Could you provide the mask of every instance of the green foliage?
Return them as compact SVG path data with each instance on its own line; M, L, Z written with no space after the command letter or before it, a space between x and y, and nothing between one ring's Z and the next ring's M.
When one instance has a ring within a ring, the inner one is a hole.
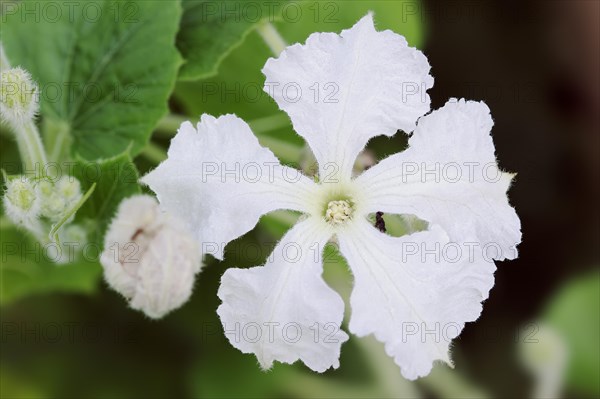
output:
M349 2L344 0L315 2L310 0L298 1L295 6L282 7L278 15L277 28L289 43L299 42L303 43L312 32L334 32L338 33L353 26L357 21L369 12L374 12L377 30L391 29L395 32L404 35L411 46L422 47L425 36L423 26L422 13L415 12L419 2L410 2L379 0L371 1L357 1Z
M1 276L0 283L0 305L5 305L23 297L35 294L54 292L90 293L95 290L102 269L96 260L99 254L99 247L93 243L83 244L71 247L73 254L78 250L83 249L83 252L71 258L76 260L66 265L58 265L53 261L57 259L58 245L54 243L46 244L38 243L24 233L11 226L2 225L0 243L2 250L2 259L0 269Z
M181 60L174 44L181 11L178 1L90 1L73 4L80 8L70 13L66 3L57 3L62 10L56 19L34 13L18 12L7 14L4 18L1 38L12 65L20 65L27 69L40 86L42 115L49 127L45 140L52 160L57 160L66 143L72 143L72 152L88 160L106 158L122 152L132 144L132 154L138 153L146 143L158 120L166 114L168 97L173 87ZM33 10L42 5L40 1L25 1L19 5L26 10ZM89 12L82 11L85 6Z
M101 267L98 262L104 233L122 199L141 192L140 186L137 182L139 175L127 152L103 161L91 162L80 159L76 162L64 163L58 168L47 169L75 176L80 180L83 192L88 192L95 185L91 197L87 199L77 211L74 223L83 227L88 232L88 241L79 243L62 243L63 259L68 264L57 264L59 243L53 242L38 243L28 234L19 230L4 217L0 225L2 256L0 270L0 305L4 306L24 297L37 294L62 292L67 293L90 293L95 291L101 274ZM11 155L16 153L14 143L4 140L1 153L3 162L7 166L15 163Z
M74 168L75 175L80 181L85 192L96 183L96 188L90 197L77 212L77 221L94 227L90 238L101 246L105 231L113 218L120 203L123 199L141 192L140 186L137 182L139 177L137 170L127 152L112 158L97 162L89 162L79 159Z
M243 14L243 4L239 1L231 1L227 0L219 2L204 0L183 0L183 14L177 38L177 46L185 60L179 74L179 80L195 80L216 75L218 66L231 51L242 43L245 38L261 21L260 15L250 18ZM232 10L224 14L223 10Z
M551 302L545 314L544 320L558 332L567 342L569 359L566 380L570 388L596 397L600 396L600 386L598 380L600 372L600 274L596 271L589 275L584 276L566 285Z

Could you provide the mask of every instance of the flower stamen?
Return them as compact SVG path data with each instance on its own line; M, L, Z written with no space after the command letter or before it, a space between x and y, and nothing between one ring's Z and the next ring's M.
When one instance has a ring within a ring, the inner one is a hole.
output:
M347 221L352 217L353 209L350 202L346 200L336 200L329 202L325 213L325 217L326 221L334 225L339 225Z

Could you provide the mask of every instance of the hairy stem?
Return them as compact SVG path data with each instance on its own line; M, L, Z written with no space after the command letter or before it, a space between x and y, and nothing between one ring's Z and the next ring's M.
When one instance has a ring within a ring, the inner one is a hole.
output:
M12 125L15 134L23 166L26 171L35 171L37 166L39 168L46 166L47 162L46 154L37 128L33 121L29 121L20 126Z
M69 155L68 151L72 143L72 138L70 132L70 127L68 123L64 121L57 121L46 118L42 127L44 134L44 140L48 149L49 149L48 156L50 161L58 162Z
M22 164L26 171L35 171L36 166L41 167L46 165L47 161L45 150L42 143L39 132L33 120L29 120L22 124L10 123L9 124L15 134ZM0 42L0 70L10 69L11 65L6 55L3 45Z
M10 69L10 63L9 63L3 46L1 42L0 43L0 71L7 69Z
M147 159L157 164L165 160L167 156L166 150L157 144L153 142L149 142L143 149L141 154Z
M258 26L257 30L260 35L276 57L287 47L287 44L274 26L270 22L266 22Z

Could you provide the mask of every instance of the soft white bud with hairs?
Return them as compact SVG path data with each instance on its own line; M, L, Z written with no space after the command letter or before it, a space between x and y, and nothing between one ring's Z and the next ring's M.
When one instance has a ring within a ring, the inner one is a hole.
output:
M4 120L16 126L20 126L29 121L33 120L39 110L38 95L38 88L36 84L32 79L30 74L25 70L19 67L16 67L0 71L0 114Z
M15 224L27 227L34 221L38 219L41 208L41 203L37 188L34 182L23 176L6 180L6 187L3 199L3 204L6 214Z
M171 215L161 211L157 202L153 197L146 195L137 195L124 200L120 205L116 216L112 222L105 237L104 248L101 258L105 279L110 286L126 298L133 309L140 310L153 319L160 318L185 303L190 297L193 287L195 275L201 268L201 255L197 245L180 220Z
M70 210L79 202L82 197L81 186L79 180L71 176L62 176L54 181L47 179L42 179L38 184L38 189L41 199L41 215L55 222L60 220L67 215Z

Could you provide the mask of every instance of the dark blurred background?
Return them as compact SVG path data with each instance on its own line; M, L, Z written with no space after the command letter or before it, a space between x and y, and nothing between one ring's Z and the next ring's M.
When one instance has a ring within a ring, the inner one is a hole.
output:
M568 281L582 275L598 276L600 237L599 197L600 163L600 1L506 1L500 2L454 1L447 2L425 1L429 16L429 30L425 50L431 65L436 87L432 90L433 108L441 106L449 96L484 100L490 106L495 122L493 135L501 168L519 173L509 195L517 209L523 225L523 243L519 246L520 254L517 260L498 264L495 287L477 324L467 327L461 338L461 345L467 347L474 373L502 395L526 394L522 372L515 366L513 353L503 345L490 346L478 339L480 332L507 328L514 332L544 311L553 295ZM600 299L596 297L585 311L594 312ZM600 356L596 345L594 356ZM600 380L596 370L595 384Z
M540 392L540 384L558 384L552 395L575 397L599 397L598 274L600 242L599 186L600 176L600 1L425 1L415 8L425 27L424 44L420 46L429 59L435 80L432 109L442 106L450 96L486 101L495 120L493 135L501 168L519 173L509 195L523 223L523 239L518 260L498 263L496 282L479 321L468 325L454 346L455 370L439 365L431 376L412 384L405 383L390 363L384 373L364 355L364 343L354 337L343 349L340 369L316 377L301 366L276 365L268 374L260 372L253 357L241 354L226 342L216 315L218 279L227 266L256 265L256 260L232 259L222 264L210 261L199 279L191 302L159 323L127 309L121 298L102 284L94 295L49 294L26 298L2 308L3 323L24 323L34 330L36 323L75 323L78 330L87 328L94 333L86 337L53 343L37 338L35 330L27 340L2 336L1 369L4 397L232 397L236 396L339 397L355 396L504 397L528 397ZM380 391L387 372L398 385ZM243 239L259 242L268 234L260 230ZM382 348L369 342L369 350L383 354ZM567 360L562 365L561 351L564 346Z

